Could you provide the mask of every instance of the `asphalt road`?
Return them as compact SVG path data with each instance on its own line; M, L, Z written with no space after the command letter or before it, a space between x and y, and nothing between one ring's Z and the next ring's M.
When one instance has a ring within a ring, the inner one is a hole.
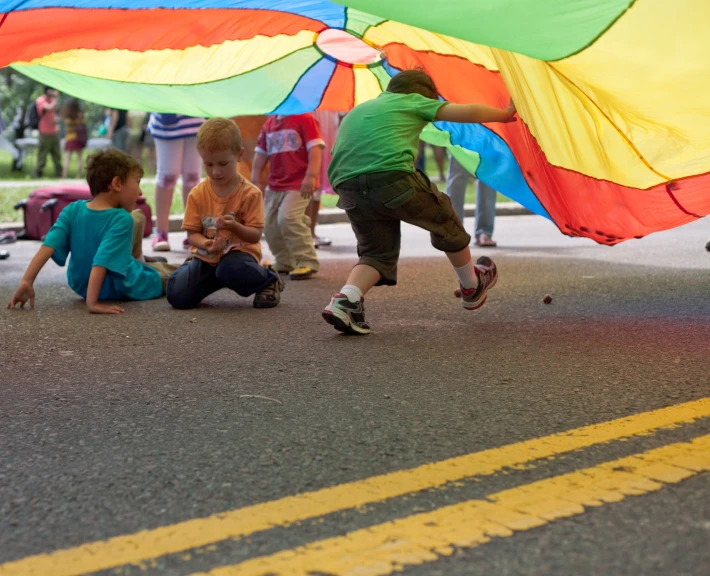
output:
M288 282L279 308L254 311L249 301L222 291L194 311L175 311L163 300L127 304L123 316L91 316L67 286L61 269L51 265L38 279L35 311L0 311L0 574L31 574L21 559L140 532L462 456L710 397L710 254L704 251L710 228L705 221L611 248L561 236L550 224L536 217L498 218L496 236L501 246L488 252L498 263L500 280L481 311L465 313L451 294L457 283L445 260L427 245L427 235L406 227L399 287L376 289L367 300L367 314L375 332L364 339L341 336L322 321L318 312L342 283L354 259L354 240L346 225L323 227L319 232L334 238L334 248L322 250L322 271L312 281ZM400 557L405 575L710 574L710 464L681 481L598 506L484 543L458 546L452 537L453 553L414 562ZM296 523L255 530L239 540L210 535L210 525L195 531L197 546L177 544L181 528L134 563L113 562L99 574L188 574L240 563L370 528L466 502L710 434L710 412L699 419L681 418L675 426L612 439L593 439L581 449L538 460L520 450L529 466L504 466L492 473L338 509ZM37 243L11 244L11 258L0 263L0 302L7 302ZM388 574L396 567L347 572L333 560L320 565L316 573ZM40 574L84 573L50 557ZM146 542L151 532L135 535L132 542Z

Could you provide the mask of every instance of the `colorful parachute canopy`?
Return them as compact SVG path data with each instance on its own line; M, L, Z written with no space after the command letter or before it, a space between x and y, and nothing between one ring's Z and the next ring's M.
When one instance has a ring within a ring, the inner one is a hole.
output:
M12 64L17 70L69 94L118 108L183 113L197 116L301 113L316 109L345 110L378 94L398 70L420 66L432 75L444 100L505 106L512 95L521 117L515 124L467 125L437 123L426 130L423 139L447 146L480 179L539 214L552 219L564 234L589 237L607 245L686 223L710 213L710 36L710 4L705 0L505 0L432 2L423 0L342 0L348 7L322 0L0 0L0 65Z

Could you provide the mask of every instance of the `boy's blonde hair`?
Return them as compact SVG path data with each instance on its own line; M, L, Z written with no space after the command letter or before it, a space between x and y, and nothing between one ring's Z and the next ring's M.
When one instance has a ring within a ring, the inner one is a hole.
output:
M198 152L215 152L230 149L236 156L242 151L242 138L240 130L233 120L225 118L216 117L208 120L201 126L197 134L197 146Z
M131 156L119 150L111 148L94 153L88 158L87 165L87 180L92 198L98 194L109 191L111 183L116 176L120 177L121 182L125 183L131 173L136 172L142 177L144 172L142 167L138 161Z

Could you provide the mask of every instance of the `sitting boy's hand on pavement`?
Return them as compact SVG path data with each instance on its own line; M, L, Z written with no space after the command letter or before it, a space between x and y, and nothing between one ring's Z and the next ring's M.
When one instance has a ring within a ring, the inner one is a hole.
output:
M87 307L90 313L95 314L119 314L124 312L124 309L116 305L97 303L91 304L87 303Z
M19 303L21 308L24 308L25 303L30 302L30 309L34 309L35 299L35 294L32 283L22 281L16 290L8 306L8 309L12 309Z
M301 197L305 199L312 197L315 191L316 185L316 177L312 176L306 175L303 180L301 188Z

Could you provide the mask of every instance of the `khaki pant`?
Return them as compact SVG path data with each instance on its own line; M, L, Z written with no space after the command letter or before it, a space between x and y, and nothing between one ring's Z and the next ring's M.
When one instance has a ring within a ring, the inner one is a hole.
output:
M51 155L56 177L59 178L62 174L62 163L60 147L60 139L58 134L50 135L39 134L39 145L35 175L37 177L42 177L48 154Z
M278 271L291 271L297 268L306 267L318 272L319 264L310 228L310 218L306 215L305 211L310 202L310 198L302 198L299 190L283 192L278 192L267 189L265 201L265 234L268 245L276 260L275 265Z
M137 209L130 213L134 221L133 235L132 256L139 261L152 268L158 271L161 277L163 284L163 295L165 295L167 282L168 278L174 271L178 269L177 265L159 262L146 262L142 250L142 243L146 222L145 214L141 210Z

